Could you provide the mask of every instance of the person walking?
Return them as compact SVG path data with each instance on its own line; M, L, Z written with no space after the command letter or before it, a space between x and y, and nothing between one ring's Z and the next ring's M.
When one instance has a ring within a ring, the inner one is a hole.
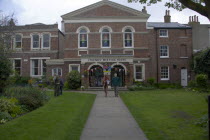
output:
M120 83L120 80L118 76L117 78L117 73L115 73L113 79L112 77L112 81L111 82L114 87L115 97L118 97L118 87Z
M106 98L108 93L107 91L108 89L109 80L107 76L104 76L103 83L103 84L105 95Z
M62 94L64 83L62 78L61 75L59 79L60 81L60 90L59 95L63 95Z

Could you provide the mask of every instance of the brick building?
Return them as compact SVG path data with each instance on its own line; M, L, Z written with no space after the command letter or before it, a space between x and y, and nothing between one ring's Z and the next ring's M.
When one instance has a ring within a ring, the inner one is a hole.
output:
M190 62L192 54L192 30L190 26L177 23L170 20L170 14L167 10L163 22L146 22L150 16L145 8L140 11L106 0L104 0L91 5L66 14L62 16L62 33L58 30L57 25L42 25L44 24L20 26L20 30L16 31L17 35L14 42L14 46L16 46L16 51L13 56L14 60L14 66L17 70L21 67L20 74L24 76L29 75L33 77L41 77L46 71L47 77L58 74L65 78L68 72L75 70L80 71L82 78L82 85L86 87L98 87L102 86L102 79L105 74L111 78L116 72L120 78L122 87L130 86L134 81L144 81L150 78L155 78L157 82L176 83L180 83L185 87L190 77ZM16 67L16 63L20 62L21 59L21 64Z

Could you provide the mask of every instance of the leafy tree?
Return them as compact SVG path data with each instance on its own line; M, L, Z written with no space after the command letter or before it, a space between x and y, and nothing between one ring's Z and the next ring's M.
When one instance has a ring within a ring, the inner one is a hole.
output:
M196 54L195 53L194 60L194 70L196 74L203 74L201 73L208 74L210 79L210 49L205 49L207 50L204 50Z
M80 88L81 84L81 77L79 72L78 71L74 71L74 70L70 72L67 76L68 87L71 89L76 89Z
M171 7L172 8L177 9L175 10L182 11L184 8L188 8L199 13L200 14L206 17L210 20L210 0L166 0L165 6L169 8ZM162 0L128 0L128 2L138 2L142 4L146 4L148 5L155 4L159 2L162 2Z
M6 82L12 72L12 66L10 61L9 58L8 58L11 53L11 44L12 40L13 32L15 25L15 23L12 17L13 17L13 15L7 16L3 15L3 14L0 10L0 93L2 93L7 83Z

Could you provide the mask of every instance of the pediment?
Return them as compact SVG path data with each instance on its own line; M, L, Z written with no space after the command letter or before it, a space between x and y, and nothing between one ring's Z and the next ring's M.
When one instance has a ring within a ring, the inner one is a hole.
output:
M112 17L123 18L127 17L140 18L148 19L150 15L134 9L118 4L107 0L104 0L99 2L88 6L77 10L66 14L62 16L63 20L67 20L83 18L107 18Z

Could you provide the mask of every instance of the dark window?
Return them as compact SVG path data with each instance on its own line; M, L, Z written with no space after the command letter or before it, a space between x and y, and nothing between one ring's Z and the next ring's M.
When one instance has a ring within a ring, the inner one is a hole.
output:
M110 33L108 29L103 29L102 34L102 47L110 47Z

